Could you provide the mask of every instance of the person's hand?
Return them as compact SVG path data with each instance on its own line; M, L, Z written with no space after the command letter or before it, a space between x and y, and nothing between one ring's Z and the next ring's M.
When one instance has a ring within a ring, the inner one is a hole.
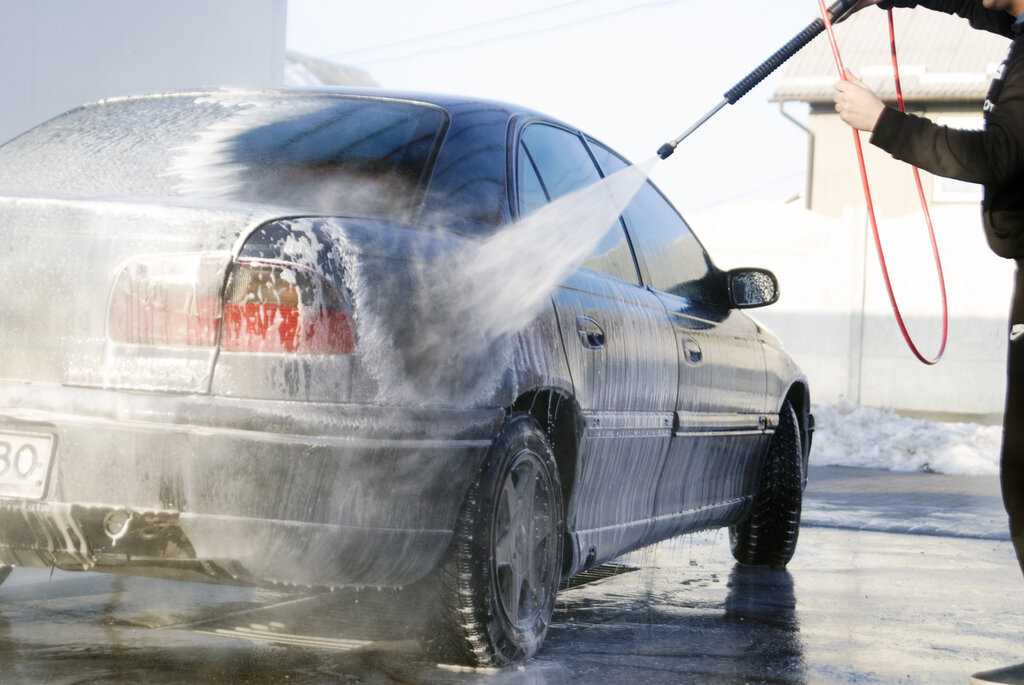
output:
M848 80L840 80L835 87L835 108L844 122L861 131L873 132L878 121L885 108L884 102L862 82L852 74L848 72Z
M836 23L841 23L857 12L868 7L875 6L884 0L860 0L851 12L838 19Z

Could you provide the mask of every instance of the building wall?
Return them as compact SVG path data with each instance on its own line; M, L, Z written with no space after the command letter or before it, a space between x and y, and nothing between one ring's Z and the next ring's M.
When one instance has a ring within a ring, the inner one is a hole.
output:
M814 189L812 209L816 215L846 219L844 229L853 239L847 258L863 276L863 307L856 302L861 282L855 279L840 287L850 290L853 298L846 316L852 338L843 353L824 352L808 338L799 338L807 320L790 312L768 313L767 317L814 349L803 352L815 358L828 397L905 410L940 413L998 415L1004 407L1007 326L1013 265L990 254L983 239L980 213L981 187L922 173L925 192L933 212L950 295L950 347L942 367L928 370L910 357L895 326L863 212L864 201L849 128L831 109L813 108L808 125L815 134ZM936 349L941 322L929 243L909 168L868 142L864 134L864 150L874 198L894 277L901 280L897 295L910 311L912 333L925 340L926 352ZM967 129L981 126L981 102L937 103L914 111L944 125Z
M852 211L834 220L794 206L728 207L710 214L688 217L720 268L762 265L778 275L783 293L779 304L752 314L775 332L809 377L815 402L846 402L932 414L997 415L1003 411L1009 310L1014 264L990 253L975 222L977 209L966 207L938 207L934 215L945 264L951 312L950 345L944 362L936 367L924 367L908 351L895 323L862 211ZM917 216L889 220L882 229L898 296L911 329L926 355L937 351L941 321L937 282L925 231Z
M212 86L260 88L279 86L283 80L287 0L31 0L0 0L0 37L5 65L0 71L0 87L4 105L0 110L0 141L5 140L42 121L79 104L113 96Z
M866 218L864 200L850 130L832 110L813 109L808 123L816 136L812 212L795 207L730 208L714 216L695 218L696 226L720 266L763 265L778 272L784 293L779 305L754 314L777 333L808 375L818 402L843 402L933 414L998 415L1003 411L1009 311L1014 264L991 254L983 237L979 207L981 188L923 174L925 192L930 201L950 297L950 343L945 360L937 367L925 367L910 354L895 323ZM931 250L909 167L866 142L865 149L883 239L898 297L914 336L927 356L937 351L941 326L940 303ZM938 105L921 112L933 120L964 128L981 124L976 105Z
M837 114L813 111L808 123L815 136L815 144L812 211L835 218L852 209L863 207L864 203L861 181L858 172L850 127L843 122ZM910 171L906 165L898 162L885 152L868 143L868 135L864 133L862 139L876 205L886 216L904 216L919 208ZM924 179L927 192L931 193L931 177Z
M838 217L847 211L863 207L864 201L850 129L831 108L813 107L808 125L815 135L813 190L811 210L827 216ZM919 203L914 188L912 175L907 165L894 159L887 153L869 143L870 135L861 134L875 201L879 214L888 217L899 217L919 212ZM962 128L970 128L981 124L981 102L968 104L941 103L925 108L915 109L915 113L942 123ZM930 201L940 205L975 203L975 198L948 192L950 185L943 181L937 189L936 179L929 174L921 173L926 193Z

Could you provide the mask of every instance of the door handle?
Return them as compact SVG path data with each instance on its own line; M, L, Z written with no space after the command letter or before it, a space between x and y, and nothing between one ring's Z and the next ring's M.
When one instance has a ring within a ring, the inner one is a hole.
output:
M683 358L686 364L692 366L698 366L703 363L704 357L702 349L697 340L692 337L687 337L682 342L682 346Z
M606 343L606 336L604 331L601 327L594 319L584 316L579 316L576 320L577 331L581 342L584 348L592 350L599 350L604 348Z

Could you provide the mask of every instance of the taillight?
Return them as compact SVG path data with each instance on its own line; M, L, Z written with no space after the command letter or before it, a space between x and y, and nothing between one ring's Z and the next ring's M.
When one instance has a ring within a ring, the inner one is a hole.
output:
M191 254L144 256L135 258L123 266L115 281L110 303L108 333L111 340L124 344L167 347L215 347L222 319L221 291L230 257L229 253L195 253Z
M230 352L320 354L351 354L357 348L351 309L343 294L316 272L288 263L253 260L234 263L229 274L224 299L224 314L220 348Z
M136 257L123 266L115 281L109 309L108 337L114 342L132 345L175 348L217 348L231 352L317 354L330 355L353 353L357 347L351 308L345 296L316 272L290 263L262 260L243 260L232 263L229 253L196 253Z

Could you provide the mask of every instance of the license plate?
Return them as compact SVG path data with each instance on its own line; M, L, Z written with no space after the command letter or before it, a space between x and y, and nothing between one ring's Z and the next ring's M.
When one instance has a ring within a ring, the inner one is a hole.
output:
M53 453L54 437L43 433L15 432L0 432L0 497L40 500L44 495Z

